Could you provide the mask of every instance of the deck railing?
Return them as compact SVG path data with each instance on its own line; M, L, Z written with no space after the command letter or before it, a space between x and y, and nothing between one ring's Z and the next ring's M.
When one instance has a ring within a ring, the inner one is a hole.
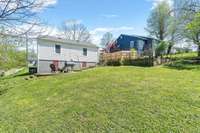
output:
M156 58L153 56L153 52L150 50L146 51L144 51L139 53L136 51L122 51L111 53L102 53L100 56L100 64L103 65L133 65L150 66L159 65L164 63L169 62L167 58Z
M137 59L138 57L138 55L136 51L135 52L127 51L118 51L120 52L108 53L102 53L100 57L100 60L104 61L113 60L129 59Z

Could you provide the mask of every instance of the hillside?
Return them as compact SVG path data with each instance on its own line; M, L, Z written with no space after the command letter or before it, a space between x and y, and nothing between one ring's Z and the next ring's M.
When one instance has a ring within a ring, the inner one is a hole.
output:
M151 68L129 67L112 67L98 68L76 73L46 77L42 77L25 80L25 76L20 76L3 79L0 79L0 132L16 132L14 133L31 132L37 133L44 132L54 133L69 132L148 132L152 133L159 132L196 132L200 131L200 102L199 65L190 69L182 69L180 70L175 67L159 67Z

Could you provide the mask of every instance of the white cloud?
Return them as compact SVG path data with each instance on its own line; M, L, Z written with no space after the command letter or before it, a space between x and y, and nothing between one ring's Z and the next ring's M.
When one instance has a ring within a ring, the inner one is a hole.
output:
M10 29L10 32L13 33L18 33L16 34L24 33L24 31L26 31L31 28L33 29L32 30L29 34L30 37L45 36L45 35L57 37L64 37L62 31L59 30L56 26L42 25L41 26L37 25L33 27L31 25L25 24L17 27L15 28L19 30L17 32ZM133 34L135 30L135 32L137 32L135 28L128 26L123 26L119 27L98 27L92 30L90 30L92 44L93 43L97 45L100 44L101 39L104 33L109 32L113 33L114 37L118 37L119 35L123 33L126 34Z
M122 33L132 33L134 30L134 28L129 26L122 26L120 27L99 27L94 29L90 31L90 33L92 37L92 42L96 44L99 44L104 33L105 34L106 32L110 32L114 34L114 36L117 36Z
M165 1L169 3L171 7L173 4L173 0L146 0L153 3L152 5L152 9L156 7L158 4L159 3Z
M95 45L99 45L102 38L102 35L100 34L98 35L92 35L91 37L92 43L97 44Z
M116 32L125 31L129 30L127 31L134 30L134 28L133 27L123 26L121 27L109 27L105 28L107 27L102 27L96 28L90 32L92 35L102 33L111 32Z
M81 24L82 22L82 20L70 19L65 21L65 25L70 25L77 24Z
M51 5L55 5L57 2L57 0L38 0L40 1L44 1L45 2L44 6L46 6L46 7Z
M46 32L43 33L43 35L47 35L51 36L60 37L62 36L62 33L57 27L53 26L47 26L42 29Z
M57 2L57 0L36 0L36 2L35 0L36 4L41 5L37 7L32 10L34 12L39 12L48 7L51 6L55 5Z
M118 18L120 16L116 14L102 14L101 16L105 18L109 18L107 19L114 18Z
M28 1L24 1L22 2L21 0L21 3L15 1L11 1L8 5L8 2L6 1L0 1L0 8L4 9L7 5L7 10L12 9L18 8L17 7L22 5L25 6L30 4L30 2L34 2L34 4L38 6L34 7L33 5L33 7L29 9L34 12L39 12L45 8L56 4L57 2L57 0L32 0Z
M29 37L33 37L44 36L48 35L49 36L62 37L62 33L56 26L42 25L35 25L23 24L24 25L17 26L11 29L12 28L8 28L7 31L4 31L12 34L20 34L18 35L26 33L28 30L28 33Z
M121 34L123 33L128 34L133 34L136 29L132 27L128 26L123 26L119 27L98 27L92 30L90 30L92 44L93 43L98 45L99 44L104 33L109 32L113 33L114 36L117 37ZM57 37L63 37L63 35L61 31L55 26L51 26L47 25L37 26L37 25L33 27L32 31L30 36L35 37L37 37L39 35L45 35ZM25 25L23 25L17 28L20 29L22 33L22 31L25 31L31 27L31 25L23 24Z

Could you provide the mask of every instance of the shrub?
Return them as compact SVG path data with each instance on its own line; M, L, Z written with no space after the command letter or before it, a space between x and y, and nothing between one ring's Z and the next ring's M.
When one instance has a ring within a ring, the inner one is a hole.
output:
M139 66L146 67L153 66L153 58L149 58L145 57L147 58L132 59L126 59L123 61L123 65L128 66Z
M26 55L25 51L21 51L17 49L17 47L9 45L1 45L0 43L0 69L5 70L7 70L13 68L20 67L24 67L26 64Z
M5 73L4 71L1 72L0 70L0 77L2 77L6 74Z
M114 60L110 60L106 62L106 65L109 66L139 66L146 67L153 66L153 58L145 57L146 58L134 59L128 59Z
M161 41L156 48L156 55L157 57L160 56L164 55L166 52L167 46L168 48L168 43L164 41Z
M107 66L121 66L121 61L119 60L108 60L106 63Z

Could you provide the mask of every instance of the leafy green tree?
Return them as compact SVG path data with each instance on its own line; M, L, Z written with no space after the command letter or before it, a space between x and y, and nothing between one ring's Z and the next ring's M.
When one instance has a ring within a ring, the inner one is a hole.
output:
M26 55L25 51L21 51L17 49L17 47L12 45L8 45L0 44L0 69L7 70L13 68L24 67L26 64Z
M190 23L194 18L197 12L198 13L200 10L200 0L174 0L174 15L176 19L175 21L177 22L177 31L176 31L179 36L179 40L188 40L190 41L194 39L191 39L191 35L190 32L186 32L185 27L187 27L188 23Z
M167 32L168 36L167 39L168 43L167 54L170 54L173 47L176 43L177 42L182 38L179 32L178 25L179 25L179 21L172 15L171 15L169 20L168 33Z
M168 45L168 43L164 41L162 41L157 45L156 50L156 56L158 57L159 56L163 56L166 52Z
M189 34L188 35L188 39L189 37L192 41L193 40L194 43L198 45L198 55L200 58L200 12L198 13L197 13L192 21L186 25L186 30Z
M170 14L170 9L171 11L169 3L165 1L161 1L163 2L159 2L157 6L153 9L148 20L147 21L147 27L146 29L152 37L156 37L154 38L161 40L165 40L168 35L168 29Z

